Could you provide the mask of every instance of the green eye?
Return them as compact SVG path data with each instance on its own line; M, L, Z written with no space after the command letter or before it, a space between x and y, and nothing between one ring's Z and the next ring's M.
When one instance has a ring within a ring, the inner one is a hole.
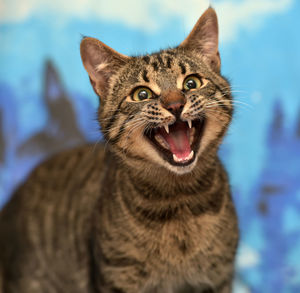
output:
M200 88L202 84L201 80L196 76L195 75L191 75L187 77L186 77L183 83L183 86L184 90L190 90Z
M145 87L140 87L135 90L132 95L132 99L135 101L141 101L146 100L152 98L153 94L151 90Z

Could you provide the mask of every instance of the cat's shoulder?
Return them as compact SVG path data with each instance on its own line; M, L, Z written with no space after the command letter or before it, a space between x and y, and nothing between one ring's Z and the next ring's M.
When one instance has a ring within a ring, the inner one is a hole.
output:
M67 194L70 189L75 190L77 185L88 183L88 179L95 173L99 176L103 168L103 163L105 155L105 147L101 144L96 145L86 145L63 151L48 158L41 163L34 169L20 186L16 190L7 206L29 206L35 199L39 198L39 201L47 201L48 196L53 201L55 197L59 197L63 194Z
M36 178L43 179L49 181L56 178L61 180L62 179L70 174L83 173L86 169L90 169L95 164L100 167L103 163L104 158L105 154L105 150L104 145L98 144L97 146L93 145L86 145L63 151L53 155L45 160L40 164L33 170L25 184Z

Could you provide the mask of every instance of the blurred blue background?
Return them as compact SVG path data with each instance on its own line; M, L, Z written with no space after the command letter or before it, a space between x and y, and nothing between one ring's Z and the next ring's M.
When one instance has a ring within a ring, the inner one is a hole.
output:
M300 292L300 94L299 90L300 50L300 0L220 0L210 1L202 0L130 0L126 1L72 0L0 0L0 207L4 205L17 185L23 180L37 163L59 150L89 141L95 143L101 139L96 120L98 101L89 83L88 77L82 66L79 53L79 44L83 35L95 37L122 53L130 55L149 53L165 47L178 45L186 36L204 10L211 4L217 11L220 28L220 50L222 62L222 73L230 79L236 103L236 111L234 120L220 153L229 171L233 193L240 220L241 240L236 264L237 276L235 292Z

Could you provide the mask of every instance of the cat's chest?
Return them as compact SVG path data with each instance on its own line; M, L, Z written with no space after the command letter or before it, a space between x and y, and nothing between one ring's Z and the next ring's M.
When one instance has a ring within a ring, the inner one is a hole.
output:
M147 266L150 273L150 282L159 286L166 286L165 292L179 292L177 288L182 288L189 284L199 285L208 282L208 278L204 271L207 266L207 254L211 248L210 245L212 244L209 229L203 225L207 224L211 220L204 217L201 219L191 219L184 222L171 222L163 226L156 236L149 240L149 245Z
M218 218L207 215L204 215L200 217L183 217L177 220L174 220L164 224L153 233L153 232L148 235L154 242L155 248L159 250L159 256L164 259L172 262L172 260L177 261L183 261L196 254L207 249L209 245L210 240L213 236L214 232L214 226L218 223Z
M154 233L150 233L146 236L147 240L147 245L143 248L149 257L148 256L149 263L154 271L154 269L163 273L172 275L174 273L176 276L179 270L182 273L193 270L193 265L203 261L202 258L211 248L211 244L213 235L212 230L208 226L208 222L213 222L215 221L204 216L201 218L186 218L179 221L172 221L163 225Z

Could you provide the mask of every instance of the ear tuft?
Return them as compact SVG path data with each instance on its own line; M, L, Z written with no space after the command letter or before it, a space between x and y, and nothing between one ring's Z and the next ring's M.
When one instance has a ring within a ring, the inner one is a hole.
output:
M85 37L82 41L80 47L80 51L83 64L85 68L89 75L92 84L96 93L103 96L106 92L107 86L110 78L118 69L124 65L129 58L128 57L117 52L95 38Z
M203 55L208 62L212 69L218 72L220 69L220 59L218 49L218 22L216 13L213 8L209 7L202 15L198 20L196 24L188 36L180 45L181 47L195 51Z

